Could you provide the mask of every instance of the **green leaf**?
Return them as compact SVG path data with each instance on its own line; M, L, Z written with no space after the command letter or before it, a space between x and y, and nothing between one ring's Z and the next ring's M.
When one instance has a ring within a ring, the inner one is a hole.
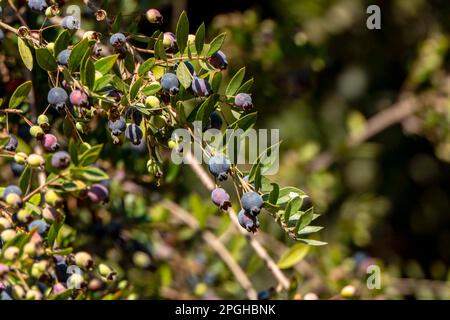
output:
M76 143L74 139L72 137L69 142L68 149L71 159L72 163L76 166L78 166L79 163L78 158L78 152Z
M288 202L294 198L298 196L301 196L299 197L305 196L305 193L301 190L297 188L293 187L285 187L280 189L279 196L276 204L280 205Z
M271 183L272 187L273 186L272 190L269 195L268 200L268 202L272 204L276 204L279 194L279 185L275 183Z
M120 29L122 21L122 12L119 11L119 12L114 20L113 24L111 29L112 33L117 33Z
M74 46L69 57L68 64L69 70L72 71L76 70L80 65L82 60L90 46L89 41L86 37L85 39L83 39Z
M96 91L98 91L102 89L106 86L110 84L113 80L114 79L114 75L112 74L107 74L103 76L95 79L95 82L93 90Z
M95 70L101 72L99 73L105 74L111 70L114 65L116 61L119 56L119 54L115 54L113 55L104 57L96 61L94 65L95 65Z
M147 96L153 95L161 90L161 86L159 82L153 82L142 89L143 94Z
M31 71L33 68L33 57L30 49L23 39L19 37L18 38L18 47L19 53L26 68Z
M249 93L250 90L254 82L254 79L252 78L248 80L243 84L241 86L237 91L237 93Z
M9 108L13 109L18 107L28 96L32 88L32 81L27 81L22 84L16 88L10 99L9 104Z
M300 216L299 220L298 220L294 230L296 234L299 230L303 230L302 229L310 224L313 218L313 207L310 208ZM295 199L297 199L298 198L294 198L292 201Z
M60 293L49 296L48 300L66 300L70 298L73 292L73 289L67 289Z
M297 243L286 251L282 256L278 262L278 267L281 269L287 269L292 267L302 260L305 257L309 250L309 246L299 243Z
M185 11L183 11L180 16L177 24L176 31L176 38L178 47L180 54L183 54L186 47L188 38L189 30L189 23L187 15Z
M63 219L59 221L56 221L51 225L49 230L47 234L47 242L50 248L54 246L53 245L57 237L60 230L64 223L64 219Z
M243 67L235 74L229 83L227 87L225 92L227 96L234 96L240 87L245 75L245 67Z
M206 24L202 23L197 30L195 36L195 47L198 55L201 55L203 48L205 40L205 25Z
M213 92L217 92L218 93L220 88L222 77L222 73L220 72L216 72L212 80L211 85Z
M56 70L57 68L57 63L54 57L50 51L46 48L37 48L35 51L36 55L36 59L39 66L43 69L51 72Z
M19 187L22 191L23 194L25 194L31 181L31 176L32 172L29 166L26 166L21 175L19 179Z
M155 58L153 57L146 60L146 61L139 66L138 71L138 75L141 76L145 74L154 66L155 62Z
M50 252L50 255L58 255L65 256L71 253L72 253L73 249L73 248L68 247L70 248L68 248L57 250Z
M327 242L320 241L318 240L310 239L306 239L298 238L297 240L307 244L311 246L322 246L327 244Z
M103 144L99 144L92 147L80 155L79 160L79 165L82 166L88 166L94 164L98 159L101 151L103 147Z
M210 96L200 105L196 114L195 120L197 121L201 121L204 128L207 125L208 119L211 114L214 110L215 109L215 105L218 99L218 94L214 94Z
M63 30L58 36L55 41L54 50L54 56L57 57L60 52L64 50L69 46L71 38L71 36L68 30Z
M78 167L72 169L72 173L77 177L79 178L83 178L93 182L102 181L110 178L109 177L103 170L93 167Z
M36 206L39 206L41 202L41 195L42 194L38 193L34 195L28 200L28 203L32 204Z
M167 56L165 51L164 48L162 36L160 36L156 42L154 48L154 53L156 58L159 58L163 60L167 60Z
M132 85L130 89L130 101L133 101L136 97L140 90L142 86L143 78L138 78Z
M87 58L83 64L82 64L80 72L81 78L81 82L85 85L90 89L93 89L95 82L95 68L94 64L90 58Z
M177 77L183 87L187 89L191 86L192 77L190 72L185 63L184 62L180 62L178 65L176 72Z
M302 235L308 234L315 233L323 229L323 227L321 226L306 226L297 232L297 236Z
M215 53L221 49L223 43L226 36L226 33L221 33L223 34L220 34L213 39L210 44L209 47L207 54L208 57L212 56Z
M255 124L257 116L257 112L252 113L248 114L247 114L243 116L239 119L230 125L229 128L236 129L241 129L244 131L245 131L250 128Z
M291 214L295 214L300 208L303 202L302 198L299 196L298 196L289 201L286 207L284 215L284 219L286 222L289 221L289 218Z

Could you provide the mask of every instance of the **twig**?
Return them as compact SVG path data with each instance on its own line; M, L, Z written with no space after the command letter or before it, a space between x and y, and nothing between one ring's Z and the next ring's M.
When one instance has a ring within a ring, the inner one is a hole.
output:
M238 221L236 213L231 207L227 212L229 217L231 221L239 232L245 237L257 255L263 260L267 267L277 280L281 286L285 289L289 288L290 283L288 279L279 268L272 258L269 255L265 249L255 238L250 236L250 234L241 227ZM203 168L203 167L196 162L193 156L190 152L186 152L186 159L194 172L198 176L200 180L207 189L211 191L216 187L213 181Z
M200 232L202 237L221 258L228 267L244 290L245 290L248 298L252 300L257 300L257 293L246 274L232 256L228 250L218 238L211 232L206 230L202 231L197 220L189 213L172 201L166 199L161 202L163 206L172 212L172 214L189 226L192 229Z

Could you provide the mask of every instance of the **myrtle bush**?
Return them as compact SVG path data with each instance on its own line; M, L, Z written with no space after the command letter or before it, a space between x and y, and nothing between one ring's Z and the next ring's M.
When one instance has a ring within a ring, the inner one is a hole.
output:
M182 13L173 33L157 30L150 34L137 33L132 25L124 24L121 14L110 17L106 11L88 2L96 30L84 30L85 21L71 15L63 16L60 1L30 1L26 4L33 17L45 16L40 27L34 30L22 16L21 11L14 7L15 18L0 22L0 39L4 50L26 70L26 81L19 83L0 102L2 144L0 155L9 161L14 175L0 191L1 197L0 291L2 299L117 299L138 297L122 270L127 268L127 261L155 273L159 267L142 234L148 220L131 208L135 216L126 221L127 227L142 230L130 232L123 228L126 197L123 193L111 191L128 171L137 184L155 193L155 201L163 201L181 165L171 163L170 154L190 155L190 145L199 145L207 161L207 170L200 166L196 171L211 194L211 202L217 206L217 214L233 221L252 238L263 222L260 217L265 215L275 221L287 237L299 242L280 264L292 265L304 256L306 246L319 246L326 243L307 237L322 228L311 224L318 216L310 206L305 192L294 186L281 187L264 174L271 164L265 157L274 146L270 146L249 166L238 166L235 160L228 157L227 142L221 150L208 142L194 140L194 122L199 121L203 130L214 129L224 133L226 129L245 132L255 125L257 115L252 96L253 78L248 78L244 66L228 79L222 75L228 67L227 54L221 50L226 34L220 33L207 42L205 25L191 26L186 13ZM109 266L95 238L105 234L119 247L124 258L121 265ZM159 27L164 19L157 9L151 8L141 17ZM192 134L192 141L185 141L175 134L177 129L185 129ZM115 220L105 208L109 206L120 217ZM224 183L234 186L235 194L229 195ZM270 271L279 274L268 257ZM104 153L105 146L115 148L113 152ZM78 238L89 230L95 235ZM233 209L233 201L240 209L237 214ZM199 181L192 189L204 188ZM201 176L208 171L210 176Z

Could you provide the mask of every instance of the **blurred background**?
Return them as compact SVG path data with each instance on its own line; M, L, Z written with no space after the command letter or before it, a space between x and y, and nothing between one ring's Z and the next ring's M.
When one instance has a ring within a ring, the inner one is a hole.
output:
M112 16L122 12L124 23L150 36L155 28L139 16L149 8L158 8L164 16L163 31L174 31L180 13L186 9L193 34L202 21L206 23L208 40L222 32L228 32L222 51L227 55L229 67L225 75L230 77L244 65L254 78L253 101L259 113L257 127L262 128L279 128L282 141L279 174L271 178L282 184L296 186L307 192L320 217L317 221L324 228L318 236L329 245L311 248L304 258L283 270L299 285L289 293L275 294L276 282L242 237L233 232L228 222L209 201L209 195L188 167L165 167L168 173L159 188L145 173L145 153L140 160L130 146L119 149L106 142L101 164L113 177L111 203L105 208L81 208L74 202L70 211L72 226L79 231L75 246L96 252L98 259L110 261L129 282L137 298L201 299L222 298L245 298L245 294L226 267L196 232L174 219L157 201L165 196L181 204L202 223L201 227L213 231L227 246L262 294L274 298L337 298L344 287L351 285L355 290L354 298L375 299L450 299L450 88L449 67L450 5L447 1L403 0L379 1L347 0L209 1L123 1L105 1L102 7ZM262 231L256 235L276 260L294 244L267 214L262 219ZM9 72L1 85L1 96L13 91L15 82L22 83L20 71L9 67L15 62L0 52L0 68L6 65ZM381 9L381 30L370 30L366 27L367 7L376 3ZM366 267L377 264L381 270L381 288L368 290ZM92 142L111 141L106 133L89 136ZM81 22L84 29L95 29L95 24L86 20ZM2 170L2 180L12 179L12 171Z

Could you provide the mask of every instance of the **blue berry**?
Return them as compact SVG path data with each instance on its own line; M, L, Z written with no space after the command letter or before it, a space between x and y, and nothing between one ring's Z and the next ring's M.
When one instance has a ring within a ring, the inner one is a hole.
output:
M34 229L38 230L37 231L41 236L45 234L49 226L45 221L41 220L33 220L28 226L28 230L30 231Z
M234 104L237 108L247 111L252 109L253 107L252 99L251 96L245 93L240 93L236 95L235 99Z
M65 90L59 87L55 87L51 89L50 90L47 97L48 103L54 106L56 110L61 111L62 111L65 105L68 100L68 96Z
M241 210L238 214L238 221L241 226L249 232L256 232L259 226L259 221L257 217L255 217L248 213L243 210Z
M191 87L195 95L201 97L205 97L209 96L212 92L211 86L210 85L205 79L197 77L194 77Z
M218 69L223 70L227 68L228 64L228 62L226 56L222 51L218 51L209 58L209 63L214 67Z
M110 43L113 47L117 48L121 48L126 42L126 38L124 34L120 33L116 33L112 35L110 39Z
M135 145L139 145L141 142L143 135L141 128L137 125L133 123L128 126L125 132L125 137Z
M63 169L67 168L70 164L71 160L70 156L67 152L63 151L59 151L55 153L54 153L52 157L51 162L52 166L57 169Z
M142 112L135 108L131 108L127 110L126 115L126 119L131 118L135 124L139 126L143 118Z
M25 168L25 166L17 163L18 162L12 161L10 163L11 169L15 177L16 175L16 177L20 176Z
M80 29L80 22L76 17L72 16L67 16L63 18L61 22L61 27L62 27L69 30L76 30Z
M223 181L227 179L227 174L230 169L231 164L230 162L225 156L221 155L217 155L210 158L208 165L209 170L219 181Z
M206 128L207 129L215 129L220 130L223 122L219 112L215 111L210 115Z
M63 50L58 54L57 59L58 64L67 66L71 51L70 49L67 49Z
M4 149L8 151L14 151L16 150L18 146L18 142L17 138L14 134L10 134L8 143L5 145Z
M123 132L125 131L126 127L126 122L124 118L122 117L120 117L120 118L114 121L109 120L108 123L108 127L111 131L112 135L117 136L118 136Z
M162 76L161 81L161 85L164 91L168 92L172 95L177 94L179 90L179 83L178 79L175 74L171 73L167 73Z
M28 4L29 8L33 10L33 11L42 12L48 7L48 6L45 0L28 0Z
M14 185L9 185L4 189L2 197L5 199L9 194L14 193L18 195L18 196L22 196L22 192L20 188L18 186Z
M261 196L256 192L251 191L253 192L250 192L244 193L241 199L242 208L247 212L255 216L259 214L261 209L263 205L263 200Z
M214 204L216 205L221 209L225 211L231 206L230 198L229 194L223 189L221 188L217 188L213 190L211 194L211 198Z

